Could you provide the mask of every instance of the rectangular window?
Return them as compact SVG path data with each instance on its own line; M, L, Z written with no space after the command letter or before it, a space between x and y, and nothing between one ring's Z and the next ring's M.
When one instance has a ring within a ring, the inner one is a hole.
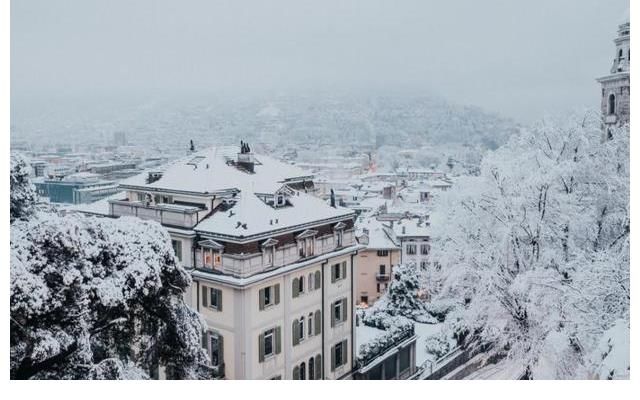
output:
M265 288L264 289L264 306L270 306L272 303L272 287L270 286Z
M378 256L381 257L387 257L388 255L388 250L378 250L377 253Z
M368 302L368 296L364 295L362 296L361 297L361 303L363 304L367 304Z
M335 302L333 307L334 309L334 323L337 323L342 321L342 312L343 314L342 305L342 301L338 301L336 302Z
M377 283L376 288L378 293L380 293L381 289L380 283Z
M334 282L340 279L340 264L335 264L333 265L332 266L332 281L334 281Z
M176 240L172 240L172 246L175 254L179 261L182 261L182 241Z
M211 365L214 366L219 366L220 364L220 340L218 335L213 334L211 335L210 336L210 355Z
M426 269L428 265L428 262L426 261L422 261L420 262L420 266L422 269Z
M421 247L421 254L424 255L428 255L429 253L430 248L428 244L421 244L420 249Z
M341 280L346 279L346 261L341 262L343 263L334 264L332 265L331 270L331 278L332 282L335 282Z
M410 255L415 255L416 253L416 245L414 244L407 244L406 248L407 250L407 254Z
M334 363L334 368L337 368L345 364L346 364L346 351L347 353L346 344L346 340L335 345L333 353Z
M379 275L384 276L386 273L386 265L379 265Z
M210 300L209 307L217 310L221 310L222 308L222 294L221 290L213 288L210 288Z
M264 334L264 356L266 357L270 356L274 354L274 329L269 329L271 330L267 330Z

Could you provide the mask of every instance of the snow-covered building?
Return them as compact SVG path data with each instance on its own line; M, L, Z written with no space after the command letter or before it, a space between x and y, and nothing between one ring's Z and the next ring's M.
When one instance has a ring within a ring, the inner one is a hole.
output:
M400 262L404 264L415 262L417 266L424 269L428 266L431 247L429 223L421 218L411 218L397 221L392 227L396 239L399 243L401 250Z
M400 261L400 246L393 239L393 233L386 229L383 222L379 221L374 217L367 217L358 222L356 235L358 242L367 247L358 253L357 260L356 288L354 301L359 305L366 306L372 305L386 290L392 275L392 270Z
M102 202L88 206L84 211L117 217L128 215L158 221L169 230L176 255L184 265L192 268L193 284L188 302L201 313L209 327L205 343L219 376L231 379L338 379L350 377L354 369L354 281L355 259L361 246L356 243L354 232L355 213L349 209L331 205L303 190L313 177L298 168L266 156L253 154L245 143L240 150L236 147L210 148L173 162L164 170L132 177L120 184L125 193Z
M628 16L623 23L618 26L618 35L614 40L616 47L616 51L612 66L609 75L602 77L596 80L602 85L601 103L601 107L606 138L611 137L612 127L624 125L630 123L630 22Z

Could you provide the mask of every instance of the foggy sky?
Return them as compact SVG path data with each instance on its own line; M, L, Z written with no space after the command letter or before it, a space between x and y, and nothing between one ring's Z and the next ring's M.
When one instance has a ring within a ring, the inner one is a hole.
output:
M13 0L11 6L11 69L12 99L48 96L92 96L102 92L125 96L130 93L153 93L281 90L304 93L310 90L373 90L384 94L386 90L407 89L436 93L458 103L475 105L525 122L541 118L545 113L598 105L599 88L594 79L607 74L614 54L613 38L629 7L627 0L567 0L329 1L103 0Z

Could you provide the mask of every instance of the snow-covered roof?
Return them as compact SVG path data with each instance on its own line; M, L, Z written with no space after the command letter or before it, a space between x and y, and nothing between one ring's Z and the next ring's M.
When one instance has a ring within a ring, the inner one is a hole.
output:
M418 218L413 218L411 219L403 219L394 224L393 230L397 237L419 237L430 236L430 228L424 220L421 224Z
M215 213L201 222L194 228L196 231L207 232L214 234L242 237L251 236L280 229L311 224L329 219L353 216L353 211L347 208L330 206L323 200L302 192L297 192L289 198L291 206L274 208L261 200L250 191L241 191L237 203L228 211Z
M368 249L384 250L391 249L398 249L399 247L392 239L384 229L383 222L379 221L374 217L367 217L358 221L357 225L358 235L366 234L368 238L368 242L366 245ZM365 234L365 229L368 231Z
M284 181L312 177L309 173L297 167L282 162L266 155L255 155L256 162L253 174L242 171L229 163L236 160L239 148L234 146L208 148L172 162L165 169L161 178L150 184L146 183L147 175L143 174L137 175L122 182L124 186L135 186L152 189L161 190L191 192L206 194L234 189L254 193L260 193L273 192L279 188Z

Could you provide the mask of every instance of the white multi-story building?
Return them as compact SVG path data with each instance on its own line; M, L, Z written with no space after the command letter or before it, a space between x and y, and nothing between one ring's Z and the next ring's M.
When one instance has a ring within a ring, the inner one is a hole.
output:
M184 266L192 269L193 284L187 301L203 315L209 327L203 342L220 377L231 379L337 379L350 377L354 369L354 260L360 246L355 241L353 229L355 213L349 209L333 206L305 192L312 177L298 168L282 163L267 156L254 155L244 143L240 148L214 148L194 153L173 163L163 171L129 178L120 186L125 191L121 197L104 202L109 208L98 212L99 206L91 205L91 211L116 217L127 215L159 221L169 231L176 254Z

